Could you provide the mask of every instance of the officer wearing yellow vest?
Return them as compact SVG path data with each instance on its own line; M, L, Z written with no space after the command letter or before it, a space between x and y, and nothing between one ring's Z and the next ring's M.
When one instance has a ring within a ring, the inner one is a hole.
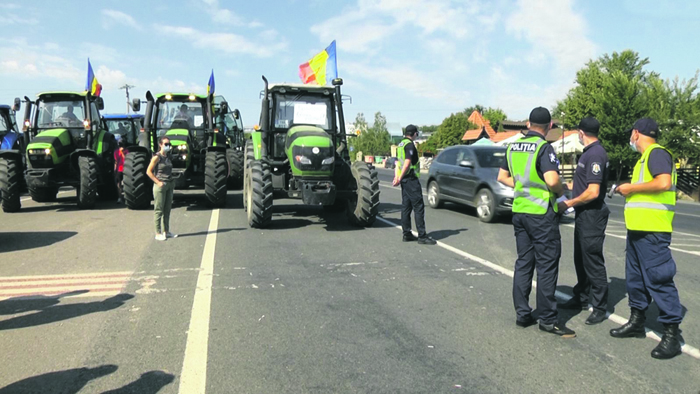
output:
M413 141L418 135L418 130L416 126L411 124L406 127L404 133L404 138L398 146L397 155L398 160L396 166L395 177L393 181L393 186L401 185L402 201L401 221L403 233L403 242L417 241L420 244L435 245L436 241L427 235L425 227L425 211L421 185L419 180L420 172L418 153ZM418 234L418 239L411 233L411 212L415 211L415 221Z
M627 230L626 263L626 282L631 316L628 322L619 328L610 330L611 336L619 338L645 336L645 313L652 299L656 302L660 313L658 319L664 326L664 333L661 342L651 353L652 358L663 359L673 358L681 353L680 334L679 325L682 320L682 309L677 289L673 280L676 272L676 265L670 250L672 227L676 202L676 173L671 154L663 147L656 142L659 132L657 123L651 118L642 118L634 124L630 141L631 148L640 153L641 157L634 167L631 183L618 186L616 191L626 198L624 213Z
M505 163L499 171L498 181L506 185L514 188L513 221L518 257L515 263L513 283L513 300L516 313L516 326L524 328L536 324L529 301L535 269L538 277L537 294L537 308L539 312L539 329L566 338L572 338L576 336L575 332L558 322L557 305L555 296L561 251L557 197L563 195L563 187L560 180L558 169L559 162L552 147L545 138L552 126L550 112L545 108L539 107L532 110L529 117L528 132L525 137L508 146Z

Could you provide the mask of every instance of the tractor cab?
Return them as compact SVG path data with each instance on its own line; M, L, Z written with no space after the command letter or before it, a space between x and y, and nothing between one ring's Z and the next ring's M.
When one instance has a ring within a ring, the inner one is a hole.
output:
M103 115L103 119L109 132L115 135L117 138L125 141L127 146L138 145L138 140L139 132L143 126L143 115L137 114L108 114Z
M20 99L16 98L13 106L4 105L0 105L0 150L6 150L19 149L21 142L19 131L17 127L15 115L20 106Z

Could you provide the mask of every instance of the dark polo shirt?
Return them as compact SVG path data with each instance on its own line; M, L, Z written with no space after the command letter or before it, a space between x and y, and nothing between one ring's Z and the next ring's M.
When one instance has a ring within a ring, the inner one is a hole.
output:
M575 198L580 195L588 188L589 184L599 184L600 188L598 196L593 201L574 207L578 211L593 208L600 208L604 200L607 189L607 183L609 175L609 163L607 153L599 141L595 141L584 148L583 153L578 162L574 177L574 184L572 197Z

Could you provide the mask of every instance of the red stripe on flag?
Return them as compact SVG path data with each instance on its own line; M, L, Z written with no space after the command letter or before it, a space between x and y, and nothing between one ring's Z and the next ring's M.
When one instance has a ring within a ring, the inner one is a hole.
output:
M310 66L309 62L308 62L299 66L299 74L300 78L304 84L308 84L316 81L316 76L313 70Z

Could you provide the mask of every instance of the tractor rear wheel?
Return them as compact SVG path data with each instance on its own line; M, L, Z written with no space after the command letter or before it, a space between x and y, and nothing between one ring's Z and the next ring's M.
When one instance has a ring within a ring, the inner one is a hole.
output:
M246 182L246 194L243 199L246 199L246 208L249 226L255 228L262 228L266 227L270 224L272 217L273 193L272 178L268 164L258 160L253 160L248 163Z
M93 157L83 156L78 158L78 162L80 177L78 191L78 207L81 209L92 209L94 208L97 195L98 173L98 167L96 159Z
M371 226L375 221L378 213L379 201L379 180L376 170L370 170L369 166L363 162L357 161L352 163L351 167L352 175L356 183L357 187L356 195L349 199L346 208L346 212L349 222L353 225L363 227Z
M227 185L228 189L233 190L240 189L243 183L244 171L244 162L245 158L243 152L232 149L227 149L226 154L227 159L229 167L229 171Z
M149 162L146 152L129 152L125 159L123 175L123 187L125 203L128 208L133 210L138 209L149 208L152 194L152 182L148 177L146 172Z
M21 165L21 159L15 158L5 158L0 160L0 196L2 200L2 208L4 212L17 212L21 209L20 194L22 176Z
M58 192L58 188L54 187L34 187L36 188L29 187L28 190L31 197L34 201L39 202L50 202L55 201Z
M205 193L208 207L225 207L227 191L226 185L228 172L228 167L225 153L218 151L211 151L206 153L205 162Z

